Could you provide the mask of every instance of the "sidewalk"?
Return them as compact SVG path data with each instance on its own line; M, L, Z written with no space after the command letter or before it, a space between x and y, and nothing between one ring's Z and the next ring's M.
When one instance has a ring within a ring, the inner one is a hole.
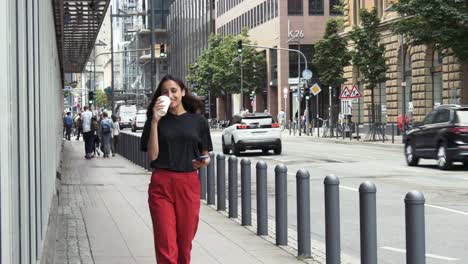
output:
M352 140L348 137L344 138L340 137L336 138L336 137L330 138L332 137L323 137L323 132L321 128L318 137L317 129L314 129L312 134L310 136L303 132L300 137L297 130L295 136L293 132L290 134L289 130L285 129L282 133L282 137L293 137L310 139L310 140L322 142L330 142L344 144L359 144L379 146L395 148L399 148L403 149L402 136L394 136L394 143L392 143L392 135L386 135L385 143L382 141L382 137L380 135L376 136L376 140L374 141L367 140L367 134L363 133L359 133L359 141L356 137L357 135L355 132L352 136Z
M59 264L69 263L96 264L150 264L155 263L151 221L147 201L147 190L150 173L119 156L108 159L97 157L89 161L84 159L84 147L82 141L73 140L64 142L63 158L56 233L54 263ZM192 263L208 264L216 263L304 263L291 254L254 233L206 205L202 201L199 228L193 245Z

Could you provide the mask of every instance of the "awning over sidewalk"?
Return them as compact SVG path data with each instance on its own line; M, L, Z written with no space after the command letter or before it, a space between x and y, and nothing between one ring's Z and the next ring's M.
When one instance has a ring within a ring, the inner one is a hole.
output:
M96 38L108 7L110 0L53 0L55 24L57 41L60 59L64 72L69 73L78 72L82 72L93 48L94 44Z

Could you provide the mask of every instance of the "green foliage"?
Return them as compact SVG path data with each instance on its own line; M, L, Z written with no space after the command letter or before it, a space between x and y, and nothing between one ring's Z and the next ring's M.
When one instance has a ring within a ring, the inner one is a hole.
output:
M107 97L104 91L98 88L95 94L95 106L98 107L106 107L108 103Z
M384 53L386 48L381 44L379 44L380 39L379 26L380 21L377 14L377 10L375 8L371 11L367 11L366 9L360 9L361 27L356 27L350 34L351 39L355 44L355 49L352 53L352 60L354 65L357 66L361 74L363 82L373 91L377 84L385 80L386 67Z
M219 35L211 35L209 38L209 44L207 49L201 54L196 63L189 66L189 70L188 81L196 87L195 92L199 95L207 95L210 91L212 96L223 96L235 93L240 93L240 61L237 50L237 41L241 39L245 45L251 43L248 38L247 29L244 29L240 35L223 37ZM263 54L258 52L253 48L244 45L242 53L243 69L243 94L247 94L263 86L266 82L266 63Z
M349 65L351 59L351 55L347 48L347 39L338 35L340 24L336 19L332 19L327 22L325 33L323 39L318 42L315 46L314 62L317 66L321 82L326 85L338 88L344 83L345 79L343 76L345 66Z
M468 1L456 0L401 0L394 4L394 9L401 15L405 17L394 24L393 28L396 33L408 36L410 44L416 45L423 44L437 44L442 49L451 48L459 59L463 61L468 61Z

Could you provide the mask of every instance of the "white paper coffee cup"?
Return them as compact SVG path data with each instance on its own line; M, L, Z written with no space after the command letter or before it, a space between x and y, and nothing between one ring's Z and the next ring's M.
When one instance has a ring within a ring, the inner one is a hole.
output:
M164 116L166 115L171 102L170 98L167 96L163 95L159 97L158 100L161 100L163 103L164 108L157 111L157 114L160 116Z

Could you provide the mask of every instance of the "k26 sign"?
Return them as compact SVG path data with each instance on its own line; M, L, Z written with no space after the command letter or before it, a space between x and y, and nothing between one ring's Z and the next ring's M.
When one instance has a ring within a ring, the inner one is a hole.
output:
M297 38L304 38L304 30L289 30L288 34L288 38L292 38L290 39Z

